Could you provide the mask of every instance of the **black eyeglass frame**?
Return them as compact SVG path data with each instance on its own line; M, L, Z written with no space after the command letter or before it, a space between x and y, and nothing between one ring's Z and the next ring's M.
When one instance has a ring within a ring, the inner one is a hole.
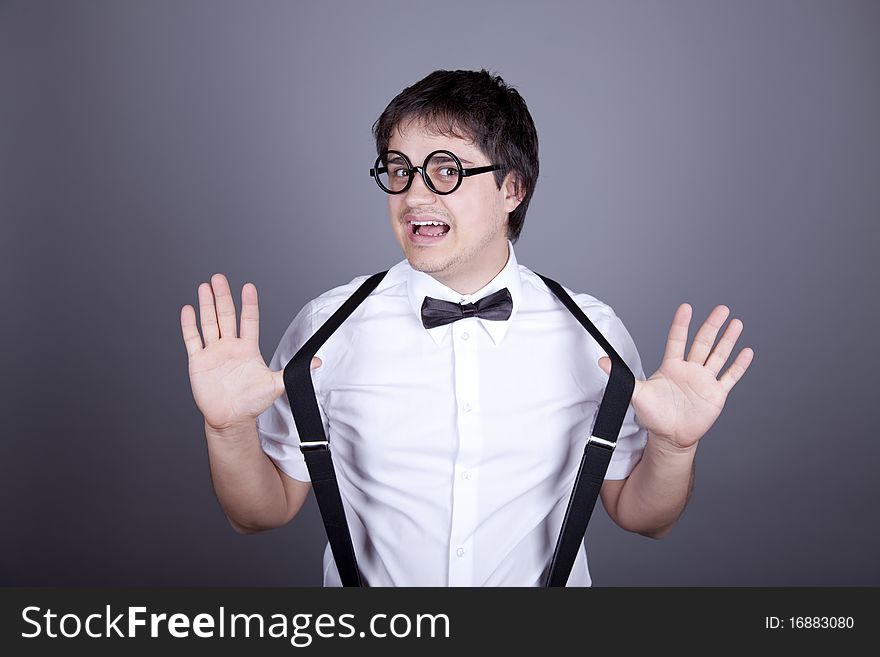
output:
M427 187L434 193L440 195L447 195L456 191L461 185L463 178L503 169L503 165L491 165L468 168L464 168L459 158L449 150L439 149L428 154L422 166L413 166L410 160L404 153L394 150L388 150L378 156L373 167L370 171L370 176L374 178L377 184L384 192L394 195L406 192L411 186L414 178L413 171L418 171ZM431 181L426 171L428 162L436 155L441 153L448 155L452 158L459 173L457 183L448 191L439 191ZM392 153L402 157L407 166L408 178L406 185L398 191L393 191L385 187L380 180L380 175L388 171L387 166L381 166L382 160Z

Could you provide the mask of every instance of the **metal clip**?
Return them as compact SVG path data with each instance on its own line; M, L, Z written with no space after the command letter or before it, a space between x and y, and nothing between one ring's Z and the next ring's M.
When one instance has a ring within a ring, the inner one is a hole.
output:
M601 446L612 451L613 451L616 446L616 442L612 442L598 437L593 435L591 435L587 442L588 444L593 443Z
M329 450L329 444L328 440L319 440L317 441L304 441L300 443L300 448L302 452L314 451L322 449L325 450Z

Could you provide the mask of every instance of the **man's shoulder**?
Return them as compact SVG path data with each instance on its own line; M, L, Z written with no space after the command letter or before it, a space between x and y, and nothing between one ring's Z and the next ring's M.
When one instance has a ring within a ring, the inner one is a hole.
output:
M368 274L363 274L356 276L348 282L335 286L309 301L307 305L310 314L317 315L327 315L331 314L359 289L365 281L379 272ZM382 279L370 295L379 295L389 292L403 281L403 274L407 261L403 260L388 269Z
M275 358L292 355L318 328L373 274L364 274L353 277L349 282L331 288L304 304L290 322L279 343ZM371 292L370 297L399 295L400 283L403 279L404 261L390 268L373 292Z
M611 306L595 296L585 292L575 292L561 283L558 283L572 298L603 336L614 348L640 378L644 378L639 354L631 335L620 317ZM540 275L520 264L520 272L524 295L528 289L538 305L549 311L552 307L556 313L568 314L567 310L544 281ZM599 344L589 338L589 343L599 349ZM582 338L587 339L587 332L582 332ZM546 277L552 280L559 282L552 277Z
M597 316L607 317L615 314L610 305L593 295L585 292L577 292L550 276L544 277L559 283L563 289L588 316L592 319ZM555 301L559 299L543 280L542 276L524 265L519 264L520 277L524 290L527 289L538 297L548 301Z

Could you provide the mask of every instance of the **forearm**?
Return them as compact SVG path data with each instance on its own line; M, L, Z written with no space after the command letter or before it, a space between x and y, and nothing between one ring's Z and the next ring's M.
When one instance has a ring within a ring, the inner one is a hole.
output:
M620 493L616 512L618 524L627 529L654 538L661 538L669 532L685 508L693 487L696 444L688 449L671 448L649 433L646 447L641 460L630 474Z
M234 528L242 534L278 527L285 523L287 512L287 502L280 475L274 464L261 448L255 423L236 429L218 432L205 425L211 475L215 492L221 507Z

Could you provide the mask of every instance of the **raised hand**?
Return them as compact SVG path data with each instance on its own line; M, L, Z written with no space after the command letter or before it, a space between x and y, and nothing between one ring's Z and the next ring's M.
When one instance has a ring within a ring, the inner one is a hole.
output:
M188 304L181 309L181 327L189 362L189 373L194 400L211 428L220 431L252 422L284 392L283 371L273 372L268 368L259 350L259 313L257 291L252 283L244 284L241 294L241 318L240 335L236 336L236 311L228 282L224 274L214 274L210 284L202 283L198 288L199 310L202 333L201 337L196 325L195 310ZM312 358L311 369L321 366L320 359Z
M692 312L691 306L685 303L678 306L669 332L664 357L659 369L645 381L636 381L631 403L640 422L655 436L678 448L691 448L707 432L720 414L730 391L745 373L755 355L751 348L743 348L722 376L718 376L743 329L743 323L737 319L732 319L717 345L713 346L719 330L729 314L729 308L723 305L716 306L697 333L686 360L684 354ZM603 356L598 363L606 374L610 373L611 360Z

